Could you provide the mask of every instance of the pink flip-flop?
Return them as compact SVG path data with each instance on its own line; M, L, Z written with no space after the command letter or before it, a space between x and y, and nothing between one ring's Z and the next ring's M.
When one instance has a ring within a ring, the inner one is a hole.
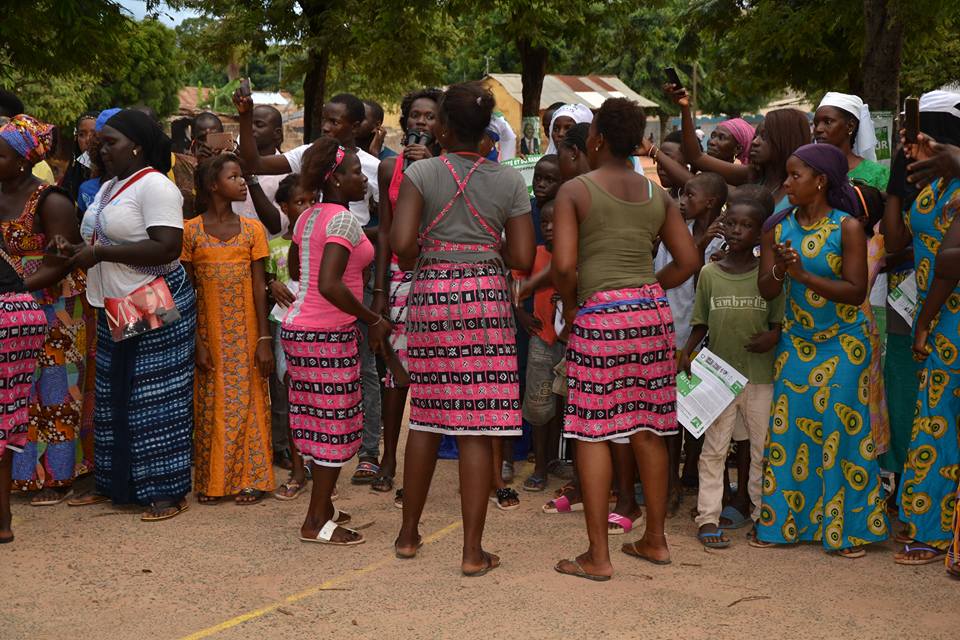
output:
M583 510L583 502L571 503L569 499L566 495L561 495L545 504L542 508L543 513L552 514L576 512Z
M640 520L642 516L634 520L616 513L610 513L608 516L608 523L616 526L614 527L608 527L608 535L620 535L629 533Z

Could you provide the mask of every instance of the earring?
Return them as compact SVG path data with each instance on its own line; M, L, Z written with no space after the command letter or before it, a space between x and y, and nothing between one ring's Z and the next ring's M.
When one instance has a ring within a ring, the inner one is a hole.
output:
M134 156L137 156L138 154L138 150L134 148L132 152Z
M595 146L595 151L598 152L599 152L600 148L600 145L596 145L598 146Z
M817 185L818 191L821 191L823 186L822 183L818 183L818 187Z
M25 170L25 169L23 165L21 165L20 167L20 171L22 174Z
M338 189L340 187L340 183L338 182L336 182L335 185Z

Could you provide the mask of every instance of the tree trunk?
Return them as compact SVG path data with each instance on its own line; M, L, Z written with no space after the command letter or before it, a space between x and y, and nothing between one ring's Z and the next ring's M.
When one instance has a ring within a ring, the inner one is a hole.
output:
M658 144L662 144L664 139L668 133L668 127L672 116L661 109L658 114L660 123Z
M544 77L545 77L548 52L544 47L533 47L527 38L519 38L516 44L520 54L522 69L522 117L540 117L540 101Z
M329 50L325 48L318 51L312 49L308 54L308 70L304 78L304 110L303 114L304 132L303 140L305 144L311 142L321 135L322 125L322 114L325 97L325 88L329 64Z
M873 109L897 110L899 102L899 77L901 66L904 27L901 15L897 13L894 0L863 0L865 32L864 51L862 61L863 79L860 94L863 99Z

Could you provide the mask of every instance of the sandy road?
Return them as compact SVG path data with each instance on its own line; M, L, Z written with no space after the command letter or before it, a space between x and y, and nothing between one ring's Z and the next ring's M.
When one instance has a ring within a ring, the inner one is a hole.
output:
M137 510L101 505L85 508L30 508L22 498L14 503L16 542L0 548L0 592L3 600L0 636L3 640L53 638L179 639L184 638L315 638L580 637L679 638L748 636L770 638L957 638L960 628L960 584L947 579L941 565L910 568L894 566L889 545L878 545L861 561L830 557L814 547L759 551L748 547L741 531L730 550L706 551L696 541L694 523L682 515L667 522L674 563L662 568L615 553L616 579L603 585L561 576L551 570L557 559L574 555L586 546L581 514L545 516L539 509L546 496L521 492L522 508L511 513L490 509L486 538L488 549L503 556L503 567L480 579L463 578L458 571L460 536L455 462L441 461L423 521L423 534L432 536L416 561L395 560L391 546L400 522L390 497L341 481L339 507L351 512L367 538L367 544L345 549L300 543L297 535L307 496L288 504L271 499L251 507L191 505L190 511L167 523L141 524ZM687 513L695 500L688 497L681 512Z

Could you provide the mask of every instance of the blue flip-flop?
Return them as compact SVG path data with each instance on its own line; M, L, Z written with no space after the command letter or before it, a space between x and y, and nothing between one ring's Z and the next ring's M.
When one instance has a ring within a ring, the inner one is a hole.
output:
M714 532L708 532L698 533L698 538L704 547L714 549L722 549L730 546L730 540L722 541L723 529L719 529ZM715 539L715 541L707 541L711 538Z
M729 521L731 523L724 526L724 529L739 529L747 526L753 524L752 520L749 516L745 516L739 512L739 510L732 506L727 506L721 512L720 517Z

